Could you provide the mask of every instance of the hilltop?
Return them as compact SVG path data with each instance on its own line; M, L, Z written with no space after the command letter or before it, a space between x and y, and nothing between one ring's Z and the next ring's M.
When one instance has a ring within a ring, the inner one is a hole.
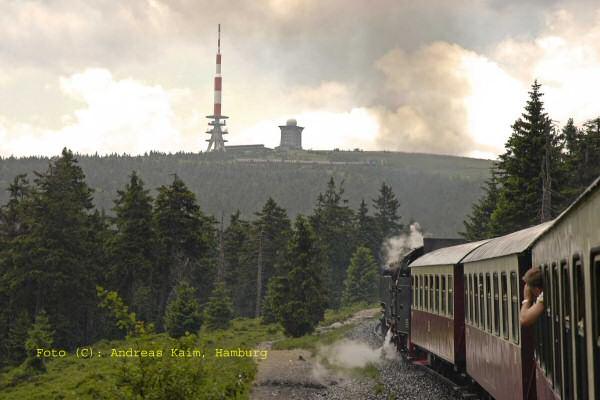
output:
M370 204L383 180L391 185L401 203L402 222L418 221L428 234L442 236L455 236L462 228L462 220L469 211L472 203L480 197L482 184L488 176L491 161L453 156L392 152L345 151L295 151L286 153L271 151L252 150L248 151L231 151L224 154L206 153L185 153L167 154L154 152L140 156L118 155L100 156L77 155L89 184L95 190L94 199L96 206L111 213L116 192L126 184L131 171L136 170L149 188L153 189L172 180L172 173L180 176L197 196L203 211L218 217L224 212L226 222L229 215L239 209L244 217L251 218L262 206L270 195L292 215L310 213L314 206L317 195L324 190L329 176L343 181L350 207L356 208L363 197ZM26 172L33 180L33 171L45 171L50 159L42 157L15 158L11 157L0 160L0 187L7 188L15 175ZM7 192L3 189L0 193L0 201L3 205L7 200Z

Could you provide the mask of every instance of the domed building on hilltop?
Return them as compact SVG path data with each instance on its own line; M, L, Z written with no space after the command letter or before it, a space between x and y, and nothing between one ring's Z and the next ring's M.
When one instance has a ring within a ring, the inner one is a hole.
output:
M279 126L281 133L280 146L276 149L283 150L302 150L302 132L304 128L297 125L297 121L294 119L288 119L285 125Z

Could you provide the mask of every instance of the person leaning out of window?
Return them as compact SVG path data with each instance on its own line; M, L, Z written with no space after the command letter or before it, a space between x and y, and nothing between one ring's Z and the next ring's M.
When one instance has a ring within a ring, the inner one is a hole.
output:
M524 290L524 298L520 312L520 324L523 326L530 326L534 324L544 311L542 271L539 267L533 267L526 272L523 278L525 283Z

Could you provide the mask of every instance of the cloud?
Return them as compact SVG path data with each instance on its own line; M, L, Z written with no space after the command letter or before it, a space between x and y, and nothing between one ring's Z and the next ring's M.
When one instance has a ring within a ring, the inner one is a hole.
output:
M149 86L132 79L115 80L107 69L88 69L83 72L61 79L60 87L65 95L80 101L83 105L72 113L63 116L64 128L57 130L53 130L29 124L16 124L0 119L0 131L3 154L23 155L32 154L57 155L64 146L81 153L126 153L138 154L149 150L176 151L185 147L181 132L177 129L171 103L171 95L159 86Z
M6 142L0 144L2 155L47 150L56 140L99 152L119 151L140 152L156 147L192 150L204 148L205 115L211 110L216 22L223 25L224 110L229 116L231 144L262 142L276 146L279 136L277 126L292 116L305 126L305 145L316 148L354 148L433 152L492 157L501 152L512 123L520 114L533 78L541 80L549 113L560 122L570 115L580 122L597 114L599 23L593 12L599 6L587 0L518 1L438 0L422 3L406 0L383 0L375 4L334 0L327 2L288 0L217 2L206 0L146 0L135 2L81 2L72 0L0 2L0 122ZM110 108L99 99L105 96L125 110L128 104L139 103L139 108L127 110L134 120L127 122L115 108L114 122L105 121ZM110 71L107 85L100 75L87 72ZM151 130L156 140L137 130ZM124 105L115 92L129 101ZM80 74L84 82L75 82Z

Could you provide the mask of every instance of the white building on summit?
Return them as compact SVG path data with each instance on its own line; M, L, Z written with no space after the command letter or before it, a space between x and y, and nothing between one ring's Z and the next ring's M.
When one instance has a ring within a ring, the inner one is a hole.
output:
M302 132L304 128L297 125L297 121L294 119L290 119L286 121L286 125L279 126L281 132L281 136L280 145L277 149L283 150L302 149Z

